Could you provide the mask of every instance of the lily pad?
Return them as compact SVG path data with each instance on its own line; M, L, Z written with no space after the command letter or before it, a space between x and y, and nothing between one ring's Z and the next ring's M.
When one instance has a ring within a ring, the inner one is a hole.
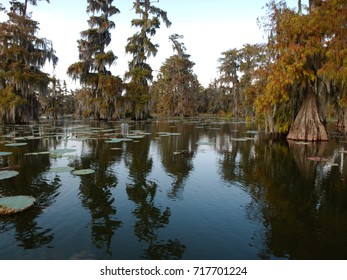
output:
M73 171L73 174L76 175L86 175L93 174L95 171L91 169L79 169L81 170L77 170Z
M19 173L19 172L12 170L4 170L0 171L0 180L2 180L6 179L11 178L18 175Z
M25 156L31 156L40 155L44 155L51 154L47 151L45 152L39 152L25 153Z
M30 196L13 196L9 197L1 197L0 200L0 214L12 214L20 212L25 210L29 208L34 204L36 200L34 197Z
M140 139L144 138L144 135L128 135L127 137L131 139Z
M51 154L60 154L69 153L77 151L76 149L58 149L50 151Z
M75 169L72 167L66 166L63 166L59 167L55 167L48 170L51 172L61 173L73 171Z
M299 141L297 142L295 142L295 144L302 145L309 145L310 143L309 142Z
M123 141L120 139L115 138L110 140L105 141L105 143L119 143Z
M5 146L10 147L15 147L24 146L28 144L29 143L19 142L17 143L13 143L5 144Z
M0 156L7 156L12 154L12 152L0 152Z

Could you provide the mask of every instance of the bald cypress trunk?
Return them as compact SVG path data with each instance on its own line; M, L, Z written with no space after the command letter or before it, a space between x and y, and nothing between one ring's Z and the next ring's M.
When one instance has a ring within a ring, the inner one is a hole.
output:
M308 91L304 98L303 102L293 124L290 129L287 139L295 140L312 141L327 141L328 137L326 129L322 122L320 117L317 99L317 95L311 90L313 89L308 89Z

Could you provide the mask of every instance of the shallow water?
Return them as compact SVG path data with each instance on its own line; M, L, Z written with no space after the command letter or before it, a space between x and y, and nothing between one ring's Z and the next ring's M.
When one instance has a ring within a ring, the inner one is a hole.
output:
M0 259L347 259L347 184L346 155L340 151L346 149L346 144L338 138L332 138L328 143L312 144L264 140L263 133L254 131L254 126L239 122L214 119L195 119L188 121L174 121L129 123L129 135L120 135L127 132L120 122L105 123L69 121L53 124L45 124L26 126L5 126L1 128L0 151L12 152L11 156L0 156L0 167L20 171L18 176L0 181L0 196L31 195L38 199L33 207L22 213L0 217ZM82 176L75 175L70 171L56 173L50 168L69 166L75 169L94 169L95 173ZM328 162L311 161L307 158L312 156L328 158ZM132 141L108 141L114 138L130 137ZM4 146L14 142L25 142L24 146ZM66 153L52 153L57 149L74 149ZM31 154L47 151L51 154Z

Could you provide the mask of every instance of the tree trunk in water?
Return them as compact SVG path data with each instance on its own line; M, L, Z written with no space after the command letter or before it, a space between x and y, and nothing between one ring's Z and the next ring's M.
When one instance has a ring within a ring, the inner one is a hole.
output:
M313 92L309 91L307 95L305 96L302 104L293 124L290 129L287 139L309 141L327 141L328 137L326 129L321 120L319 114L317 100L317 96Z

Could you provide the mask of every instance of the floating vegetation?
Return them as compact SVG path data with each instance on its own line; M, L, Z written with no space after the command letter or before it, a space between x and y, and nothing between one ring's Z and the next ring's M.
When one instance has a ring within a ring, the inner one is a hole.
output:
M69 153L77 151L76 149L58 149L50 151L51 154L55 154L58 155L66 153Z
M127 142L134 141L132 139L128 138L115 138L118 139L121 141Z
M19 172L12 170L4 170L0 171L0 180L3 180L17 176L19 173Z
M174 152L172 153L175 155L187 154L188 153L187 150L183 150Z
M110 148L110 150L114 150L121 151L123 149L121 148Z
M12 154L12 152L0 152L0 156L7 156Z
M347 150L341 150L340 153L342 153L347 154Z
M0 200L0 214L12 214L16 213L21 212L33 206L36 200L34 197L30 196L11 196L9 197L1 197Z
M168 136L177 136L181 135L181 133L173 132L157 132L158 136L165 136L163 137Z
M63 166L59 167L55 167L48 170L50 172L61 173L70 172L74 170L76 170L72 167L66 166Z
M106 143L121 143L122 141L123 140L116 138L111 139L104 142Z
M258 134L259 132L255 130L249 130L244 133L248 134Z
M28 144L29 143L19 142L17 143L13 143L5 144L5 146L10 147L15 147L24 146Z
M302 145L309 145L310 143L309 142L299 141L298 142L294 142L295 144Z
M206 127L210 130L220 130L223 128L211 127Z
M26 153L23 155L27 156L31 156L42 155L48 155L51 153L47 151L43 151L45 152L38 152Z
M16 140L21 141L25 140L23 141L28 140L38 140L43 138L44 137L36 136L30 136L26 137L17 137L13 139Z
M140 139L144 138L144 135L128 135L127 138L134 139Z
M75 175L81 176L86 175L93 174L95 171L91 169L79 169L81 170L76 170L72 172Z
M330 163L325 164L330 167L338 167L339 165L340 164L330 162Z
M308 157L307 159L312 161L323 162L327 162L331 161L327 158L315 156L313 157Z
M245 142L250 140L254 140L254 138L243 137L241 138L230 138L231 141Z

